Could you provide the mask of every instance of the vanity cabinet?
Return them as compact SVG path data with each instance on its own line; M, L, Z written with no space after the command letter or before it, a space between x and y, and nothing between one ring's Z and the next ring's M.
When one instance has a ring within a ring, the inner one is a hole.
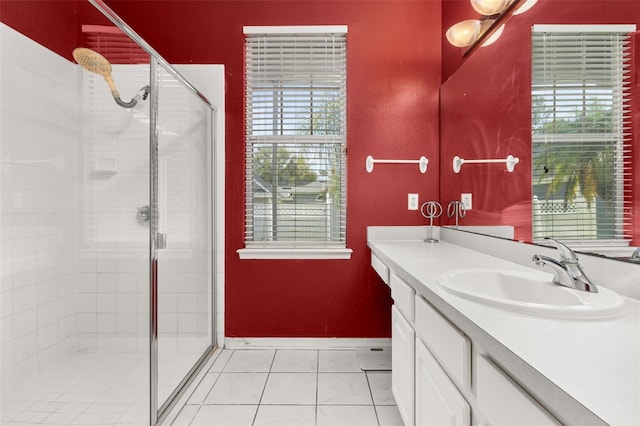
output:
M469 426L473 424L481 426L522 425L546 426L560 424L546 409L537 402L516 382L487 356L481 348L475 347L469 337L395 273L376 257L372 256L375 269L390 287L393 301L392 312L392 391L405 426L429 426L436 425Z

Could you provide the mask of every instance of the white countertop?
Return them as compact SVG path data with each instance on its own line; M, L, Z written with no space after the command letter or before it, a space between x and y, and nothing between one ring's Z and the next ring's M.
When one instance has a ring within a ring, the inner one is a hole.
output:
M493 268L525 271L538 270L442 241L436 245L417 240L373 240L368 242L369 247L395 273L446 315L449 319L473 339L482 341L488 353L495 352L507 369L519 379L525 378L523 384L555 412L564 412L560 418L591 419L589 411L606 423L613 425L640 425L640 303L636 300L625 298L625 312L617 317L603 320L575 319L559 319L512 312L463 299L443 290L435 283L440 274L463 268Z

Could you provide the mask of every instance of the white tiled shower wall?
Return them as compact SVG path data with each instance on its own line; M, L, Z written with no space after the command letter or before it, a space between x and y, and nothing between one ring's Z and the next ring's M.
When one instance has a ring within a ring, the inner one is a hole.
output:
M78 259L78 349L82 351L110 351L127 352L147 350L149 330L149 222L140 223L135 219L139 207L149 206L149 101L141 102L133 109L125 109L116 105L103 77L78 69L82 90L78 98L79 142ZM112 75L123 100L128 102L142 86L149 84L149 65L113 65Z
M77 137L76 74L74 65L4 25L0 25L1 73L1 121L0 125L1 193L0 256L2 260L0 288L1 308L0 314L1 330L2 387L24 378L38 367L50 364L60 356L76 350L77 280L76 269Z

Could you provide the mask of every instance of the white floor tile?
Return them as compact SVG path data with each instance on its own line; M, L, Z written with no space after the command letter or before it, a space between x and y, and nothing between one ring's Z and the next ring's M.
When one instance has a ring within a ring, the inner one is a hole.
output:
M191 423L191 426L251 426L254 420L257 408L257 405L202 405Z
M78 415L78 413L51 413L42 423L46 424L59 425L68 425L72 423Z
M187 404L202 404L209 393L212 389L215 383L218 378L220 373L207 373L198 385L192 394L189 398Z
M316 393L317 373L270 373L267 382L261 404L316 405Z
M383 372L374 371L366 373L373 398L374 405L396 405L391 389L391 372Z
M316 409L315 405L305 406L307 405L260 405L258 409L254 426L315 426Z
M319 350L319 372L362 372L359 366L355 350Z
M386 405L382 406L375 406L380 426L404 426L401 416L396 405Z
M271 372L316 372L318 363L318 350L277 350L271 370Z
M318 404L351 405L373 405L372 399L365 373L318 373Z
M171 424L173 426L189 426L191 422L201 407L198 405L185 405L179 413Z
M221 373L212 390L206 398L204 404L258 404L262 395L268 375L267 373Z
M318 406L317 411L317 426L377 426L378 423L375 411L373 406Z
M253 372L269 372L275 355L275 350L236 350L231 356L223 371L226 372L242 372L246 373Z
M208 372L222 372L227 363L232 355L234 351L233 350L223 349L213 363Z

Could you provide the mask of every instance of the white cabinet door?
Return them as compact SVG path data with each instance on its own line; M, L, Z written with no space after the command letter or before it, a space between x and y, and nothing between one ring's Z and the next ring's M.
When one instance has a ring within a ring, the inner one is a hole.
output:
M415 361L416 376L415 381L415 426L470 426L470 406L445 373L431 353L421 341L417 340L416 344Z
M415 330L419 340L423 341L453 381L465 391L471 389L471 340L464 334L422 297L415 296Z
M483 356L477 356L476 361L476 397L480 409L486 417L489 424L493 426L510 426L514 425L529 426L550 426L560 424L527 393L523 390L494 365L491 361Z
M398 408L405 425L414 425L414 361L415 333L411 325L403 316L395 306L392 306L392 391Z

